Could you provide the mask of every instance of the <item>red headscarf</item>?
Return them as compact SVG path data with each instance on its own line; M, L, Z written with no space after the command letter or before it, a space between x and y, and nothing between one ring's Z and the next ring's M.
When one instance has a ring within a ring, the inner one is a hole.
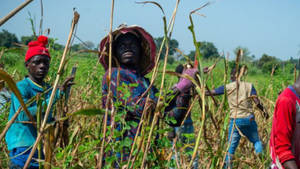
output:
M48 38L45 36L41 36L43 35L39 36L37 40L35 41L31 41L28 45L29 48L28 49L25 56L25 62L29 60L31 58L36 55L45 55L49 57L50 59L50 55L48 49L47 50L46 46L48 43Z

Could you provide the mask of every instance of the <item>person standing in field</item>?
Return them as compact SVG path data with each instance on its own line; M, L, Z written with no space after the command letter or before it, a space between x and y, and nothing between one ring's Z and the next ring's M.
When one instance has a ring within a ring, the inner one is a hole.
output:
M259 109L263 112L263 116L267 119L269 117L257 96L256 90L253 84L248 82L243 81L239 81L239 89L237 92L237 81L236 83L237 76L239 76L241 72L240 69L236 73L236 68L233 68L231 72L231 83L224 86L221 86L211 91L210 94L207 90L205 94L207 96L214 95L212 96L219 95L223 95L226 89L230 111L230 118L228 134L228 140L230 145L226 156L224 168L232 168L232 164L233 156L238 145L241 137L240 132L247 137L249 141L253 143L256 153L258 154L262 153L263 149L262 143L259 137L258 133L257 124L255 120L255 117L253 113L253 101Z
M188 112L190 113L186 115L186 118L182 126L178 126L172 127L172 131L169 132L169 138L173 140L177 135L178 139L178 140L184 144L187 144L192 145L195 143L195 139L190 137L185 136L188 135L194 135L194 130L193 121L191 117L191 112ZM185 69L189 66L190 68L190 65L184 65L180 64L175 68L175 72L181 74L183 73L184 69ZM193 94L191 89L181 93L179 94L190 100L191 99ZM195 158L193 165L193 169L197 169L198 167L198 157ZM183 106L185 107L181 107L181 111L188 111L188 109L190 105L190 103L187 104ZM194 148L188 147L184 150L191 152L193 149ZM175 153L172 158L176 158ZM180 80L180 78L177 79Z
M28 49L25 56L25 65L28 71L28 76L16 84L21 94L22 98L25 103L32 98L36 97L36 95L40 93L44 93L44 99L42 107L47 106L52 91L51 86L45 83L44 79L48 73L50 62L50 54L46 46L48 42L48 38L45 36L39 36L37 40L33 41L28 44ZM10 161L10 169L21 169L25 164L30 153L37 136L37 130L24 111L21 111L17 118L7 132L5 138L8 150L10 151L9 155ZM8 120L10 120L18 110L21 106L19 101L16 96L12 93L11 100L11 104L9 116ZM73 84L71 81L74 77L69 77L63 84L61 88L56 92L55 101L60 97L62 91L63 91L69 86ZM30 163L28 169L39 169L39 163L33 159L38 159L38 151L35 151L33 158ZM36 101L27 107L31 115L36 120L37 105ZM52 114L51 112L48 118L48 122L53 121ZM43 152L41 157L44 158ZM43 118L43 112L42 113Z
M274 110L272 127L270 141L270 149L272 161L271 169L296 169L300 168L300 73L297 79L294 84L289 86L278 96Z
M112 66L110 84L110 92L108 87L109 85L108 56L109 50L109 38L108 36L103 39L100 44L100 61L106 71L102 83L102 106L105 108L107 104L110 109L119 102L119 106L115 106L117 115L123 113L125 120L122 125L121 121L113 126L118 130L122 132L124 125L134 122L137 124L140 122L144 108L147 109L146 113L153 114L158 99L156 95L158 91L154 86L150 87L149 80L144 76L152 70L155 64L156 51L156 47L152 36L139 26L130 26L122 25L112 33L113 40L112 53ZM164 116L174 117L177 123L170 123L170 125L176 126L180 125L185 115L185 110L176 109L188 104L190 98L181 96L180 93L189 90L192 86L192 82L187 79L182 78L172 90L172 94L173 98L165 109L166 115ZM138 127L133 125L122 134L122 136L116 138L116 141L121 141L127 138L133 140L136 135ZM120 152L114 152L120 162L128 160L130 148L130 144L127 148L124 148L123 157L121 160ZM187 69L182 73L195 77L196 69ZM142 95L149 88L150 101L146 106L146 100L147 94L142 97ZM108 125L111 125L113 120L110 115L108 118ZM112 101L107 100L108 95L111 91ZM125 97L125 93L129 90L130 94Z

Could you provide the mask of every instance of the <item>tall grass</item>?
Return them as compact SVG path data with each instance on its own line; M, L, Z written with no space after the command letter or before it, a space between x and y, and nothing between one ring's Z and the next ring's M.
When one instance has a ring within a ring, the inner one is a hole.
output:
M69 110L63 115L64 108L63 103L57 103L54 113L56 120L54 139L44 139L43 142L55 148L48 155L53 158L48 161L39 161L43 164L53 168L112 168L115 162L125 168L166 168L170 167L185 168L190 168L194 159L197 155L200 168L222 168L228 147L227 130L229 119L229 109L225 95L221 97L205 97L204 93L206 89L211 89L229 82L229 67L227 58L215 60L203 60L199 48L200 43L196 39L192 14L197 12L200 8L190 13L190 28L197 55L196 60L200 64L196 65L201 72L197 80L193 80L196 91L189 110L192 114L192 118L194 122L195 132L188 138L196 138L195 144L191 145L182 144L176 136L173 143L166 137L170 127L163 121L167 120L161 117L163 110L166 105L165 94L178 78L172 73L176 65L168 65L166 61L168 54L168 41L171 37L177 9L180 1L178 0L168 25L163 11L164 33L164 40L158 52L154 70L151 74L147 75L151 80L150 86L155 85L160 87L159 100L153 119L143 114L140 124L132 124L123 120L126 112L120 111L118 103L113 103L116 110L101 109L102 94L101 89L101 83L104 70L98 63L97 55L93 53L83 53L68 60L65 71L68 72L74 64L79 64L76 79L76 84L71 92L67 105ZM294 81L294 75L282 70L281 74L255 74L246 76L245 80L253 83L267 111L272 115L277 94ZM265 143L264 158L259 158L254 154L253 147L246 139L242 138L233 162L234 168L267 168L270 162L268 148L268 143L272 118L266 121L257 114L256 119L259 129L261 140ZM125 129L134 125L139 126L138 134L132 143L126 139L119 141L115 138L121 135L126 131L117 131L114 127L108 126L105 120L110 115L114 116L115 121L123 124ZM59 68L62 53L51 50L52 57L50 70L46 81L53 84ZM20 80L26 73L26 69L22 66L23 62L15 60L15 65L6 69L15 81ZM125 162L120 161L114 156L106 156L105 165L102 163L105 153L120 151L128 147L130 154L129 160ZM8 168L8 152L2 138L0 145L4 149L0 153L0 163L4 168ZM69 122L67 142L62 143L64 138L59 129L65 120ZM6 112L0 115L0 127L2 133L7 125L8 107ZM21 59L25 54L7 50L1 59L14 55ZM166 48L165 59L162 65L159 60L164 44ZM130 94L127 90L129 86L119 86L119 90L123 92L125 96ZM213 65L209 74L203 74L202 67ZM40 131L45 127L40 118L37 123ZM193 148L192 154L185 151L186 146ZM173 154L179 158L172 159ZM249 66L249 70L257 68ZM253 112L259 112L254 107ZM144 3L153 3L152 1L147 1ZM110 30L112 32L112 18ZM113 3L112 5L112 17L113 15ZM159 4L154 3L162 9ZM144 97L149 93L145 92Z

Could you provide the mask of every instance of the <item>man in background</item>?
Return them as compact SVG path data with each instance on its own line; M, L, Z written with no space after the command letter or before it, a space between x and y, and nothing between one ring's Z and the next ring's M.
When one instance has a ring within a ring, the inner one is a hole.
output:
M237 93L237 83L236 81L239 76L242 76L243 72L241 72L241 69L236 70L235 66L231 71L231 83L219 87L211 91L210 94L207 90L205 94L207 96L214 95L212 96L218 95L222 95L227 92L228 101L230 109L230 118L228 134L229 148L226 157L224 168L232 168L232 164L233 156L235 152L237 147L238 147L241 136L240 132L247 137L248 140L253 143L255 150L256 154L261 154L263 150L263 146L258 134L257 124L255 120L255 117L253 113L253 101L257 107L263 112L263 116L267 119L269 117L257 96L256 90L253 84L248 82L243 81L239 81L239 88Z

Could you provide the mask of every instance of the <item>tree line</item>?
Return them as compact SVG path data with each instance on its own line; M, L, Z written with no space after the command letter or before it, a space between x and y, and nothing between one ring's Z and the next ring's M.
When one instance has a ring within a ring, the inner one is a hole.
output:
M260 69L265 73L270 73L274 69L276 70L282 67L284 69L292 69L289 71L293 71L295 65L298 70L300 69L300 63L299 59L300 58L296 59L292 57L288 60L283 61L274 56L271 56L267 54L263 54L258 60L255 55L251 54L250 50L246 47L238 46L234 51L235 54L239 49L243 49L244 53L241 59L242 63L246 63L255 66ZM4 47L9 48L16 47L20 46L17 44L27 45L31 41L36 39L35 35L27 36L22 36L19 40L16 35L8 31L3 29L0 33L0 47ZM195 57L195 51L193 50L186 55L179 51L179 42L175 39L169 39L169 50L168 63L172 64L176 61L183 61L188 59L193 61ZM199 49L202 55L201 57L208 60L222 57L213 42L201 41ZM88 49L93 50L97 50L99 45L95 45L92 41L81 41L81 43L73 44L71 47L71 51L78 51ZM56 42L58 40L53 38L49 38L49 43L54 50L63 50L64 46ZM160 47L164 37L158 37L154 38L157 48L158 52ZM160 59L164 59L164 55L167 48L163 47L161 57Z

